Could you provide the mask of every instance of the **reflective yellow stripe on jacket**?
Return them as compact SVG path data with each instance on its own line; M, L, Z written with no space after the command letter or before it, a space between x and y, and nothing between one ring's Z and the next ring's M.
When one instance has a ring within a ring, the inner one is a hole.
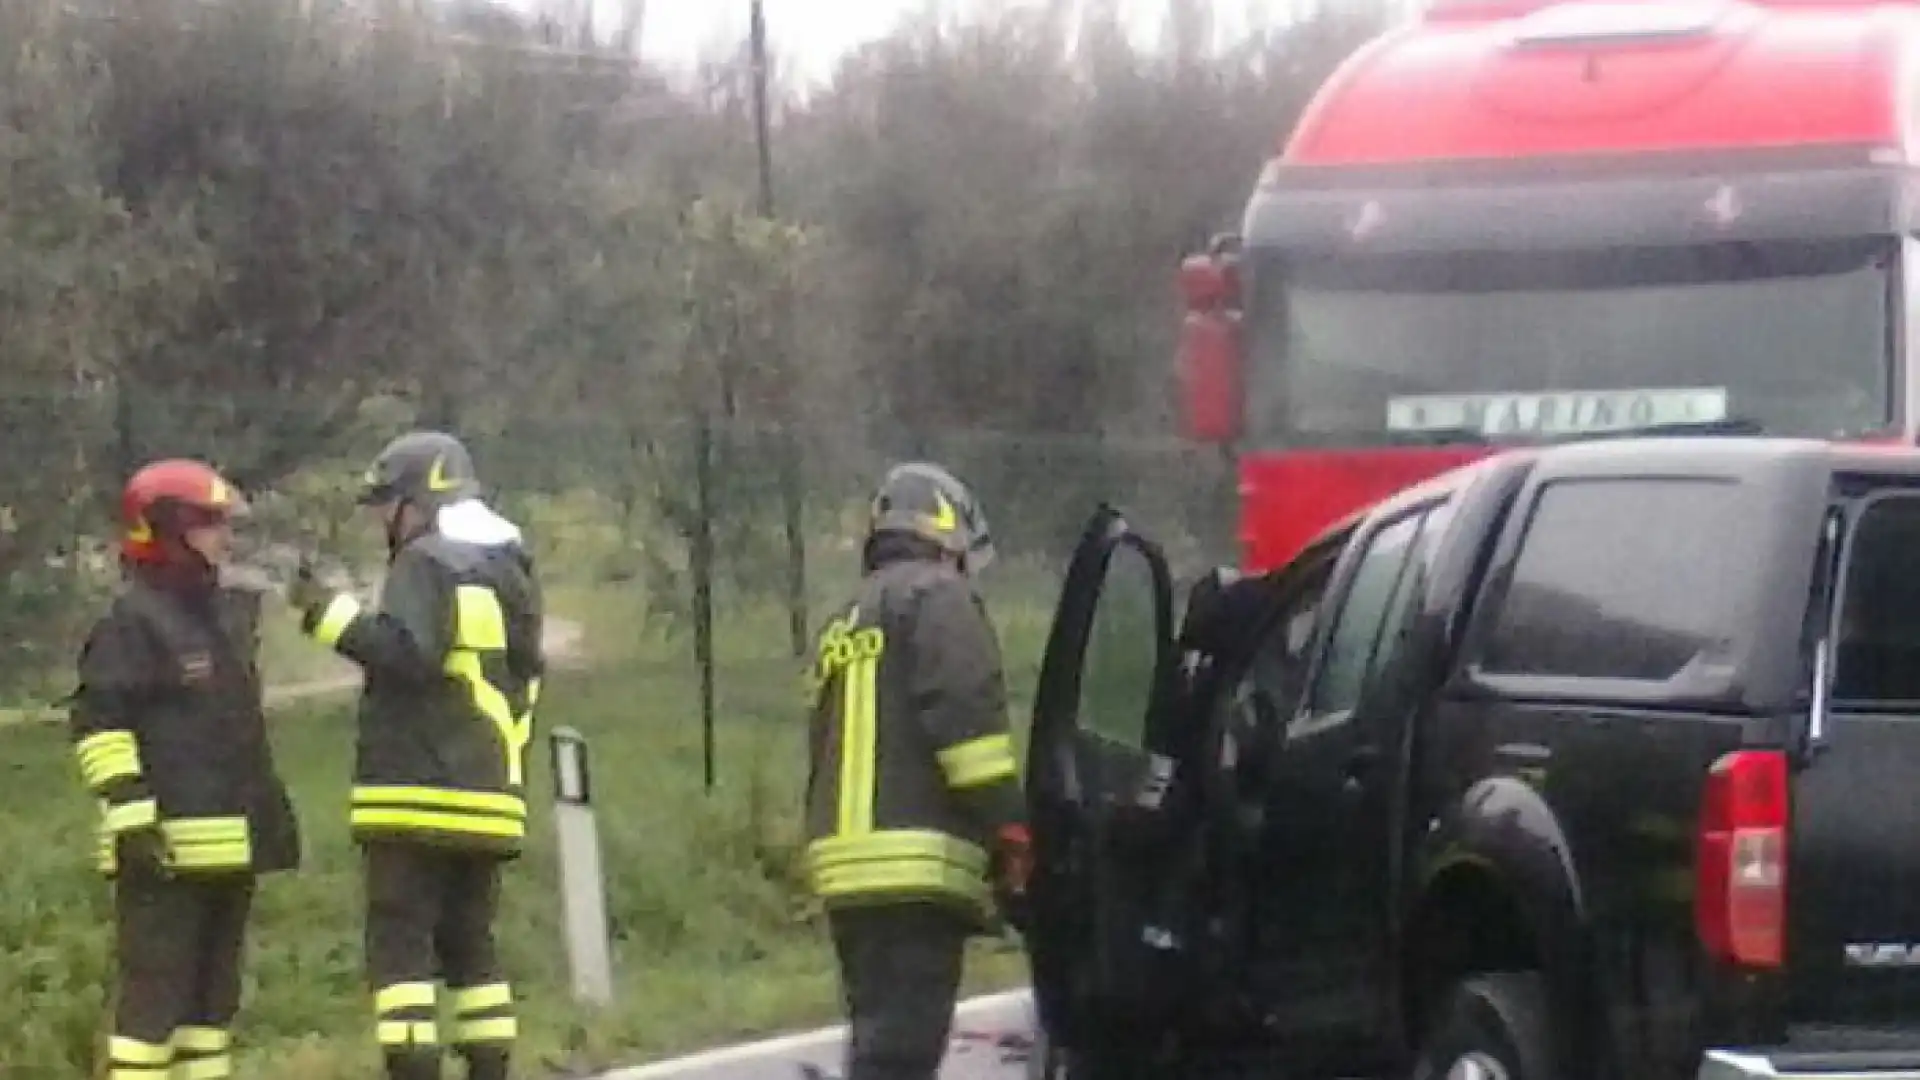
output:
M249 823L244 816L163 819L160 827L166 840L170 865L177 870L228 870L245 868L251 865L252 857Z
M931 829L875 829L877 783L879 663L885 650L884 634L874 627L853 631L835 625L822 638L820 667L824 676L837 666L841 674L841 735L835 835L810 843L806 855L807 874L814 894L831 904L904 899L957 899L975 908L989 903L986 851L976 845Z
M1018 769L1010 735L1003 733L984 736L950 746L938 752L938 760L950 786L958 791L979 787L1016 777Z
M516 848L525 836L526 804L517 793L419 785L361 784L354 788L349 822L357 833L379 832L405 834L430 833L454 835L501 848ZM538 680L531 681L527 690L528 708L516 717L507 696L486 676L486 661L503 656L507 646L506 618L495 592L484 585L456 586L451 646L442 669L462 684L476 708L496 732L504 759L506 783L516 791L523 785L525 752L531 737L531 709L539 691Z
M829 639L829 646L837 651L833 659L842 666L842 737L836 834L845 837L873 832L877 757L877 709L879 660L884 651L884 636L880 630L871 628Z
M311 635L319 643L330 649L337 647L342 637L360 615L361 605L350 593L340 593L332 598L315 622Z
M357 784L353 791L350 824L357 831L451 833L504 842L516 842L525 836L525 799L515 794L461 790L426 786Z
M516 717L507 696L485 676L483 657L503 654L508 645L504 614L496 594L486 586L462 585L456 588L453 644L443 669L464 684L478 709L496 729L507 761L509 785L519 788L524 782L525 749L531 738L531 707L538 693L537 684L529 687L527 711Z
M991 901L985 878L988 865L988 854L976 845L932 830L875 830L864 834L837 836L816 841L807 850L807 870L814 893L827 901L856 901L868 897L881 900L907 898L937 899L951 898L982 907Z
M128 730L110 729L96 732L78 741L73 748L85 784L90 790L98 791L117 780L138 778L143 774L137 738Z
M113 874L118 870L115 842L124 831L157 825L165 842L164 849L169 868L180 873L221 873L247 870L254 865L250 822L243 816L160 818L153 799L115 806L103 803L95 864L102 873Z

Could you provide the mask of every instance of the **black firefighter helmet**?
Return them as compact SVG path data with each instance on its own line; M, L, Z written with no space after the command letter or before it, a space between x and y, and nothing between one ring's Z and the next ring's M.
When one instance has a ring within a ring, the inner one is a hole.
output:
M986 517L973 491L944 467L928 462L909 462L891 467L876 491L871 504L869 534L872 538L892 533L912 534L960 558L963 570L976 574L992 561L996 551Z
M470 453L460 440L445 432L422 430L398 436L381 451L367 471L359 501L363 505L378 505L393 502L410 503L429 510L478 495L481 490Z

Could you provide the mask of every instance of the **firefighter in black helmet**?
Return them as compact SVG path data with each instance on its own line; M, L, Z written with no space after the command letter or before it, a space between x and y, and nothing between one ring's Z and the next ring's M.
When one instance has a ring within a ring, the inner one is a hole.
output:
M990 531L973 493L944 468L924 462L894 466L873 497L861 584L852 603L824 628L810 675L813 695L806 859L812 889L826 906L850 1017L847 1080L933 1080L943 1057L962 971L963 943L991 923L996 889L1004 896L1023 894L1031 856L1008 725L1004 679L996 635L970 580L994 555Z
M351 594L326 591L304 570L296 594L306 632L364 668L350 826L365 855L366 961L374 1000L375 1028L391 1080L439 1080L443 1043L466 1058L469 1080L505 1080L517 1029L511 989L499 967L493 934L503 862L519 855L525 834L524 769L542 671L542 600L520 531L482 501L471 457L457 438L424 430L401 436L383 450L367 473L360 502L375 509L385 530L391 557L377 608L365 609Z
M241 1000L242 954L257 875L295 868L300 850L295 816L270 754L255 659L253 606L219 584L232 544L231 522L245 510L241 497L219 473L199 461L178 459L152 463L131 476L123 492L121 553L126 585L85 642L70 720L81 777L102 810L98 867L114 880L117 976L105 1075L110 1080L227 1077L231 1072L231 1025Z

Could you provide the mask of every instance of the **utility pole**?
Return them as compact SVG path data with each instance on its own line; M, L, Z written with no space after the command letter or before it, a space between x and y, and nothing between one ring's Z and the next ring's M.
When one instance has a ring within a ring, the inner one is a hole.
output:
M778 473L787 555L787 599L791 652L797 658L805 655L809 634L804 523L802 447L794 429L798 421L791 356L789 299L783 290L777 302L773 365L778 386ZM750 46L753 100L759 188L759 212L769 223L776 219L770 135L767 36L763 0L750 0Z
M755 133L758 162L759 210L763 217L771 220L775 213L770 136L767 42L763 0L750 0L750 45Z

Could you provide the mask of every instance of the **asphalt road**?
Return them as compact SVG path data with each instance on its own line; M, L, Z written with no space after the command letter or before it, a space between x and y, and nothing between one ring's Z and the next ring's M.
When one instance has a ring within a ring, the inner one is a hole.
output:
M606 1073L600 1080L805 1080L809 1065L827 1077L838 1077L843 1064L845 1029L838 1027L711 1051L687 1057ZM1028 995L1023 991L975 999L962 1003L956 1013L954 1030L940 1080L1025 1080L1036 1028Z

